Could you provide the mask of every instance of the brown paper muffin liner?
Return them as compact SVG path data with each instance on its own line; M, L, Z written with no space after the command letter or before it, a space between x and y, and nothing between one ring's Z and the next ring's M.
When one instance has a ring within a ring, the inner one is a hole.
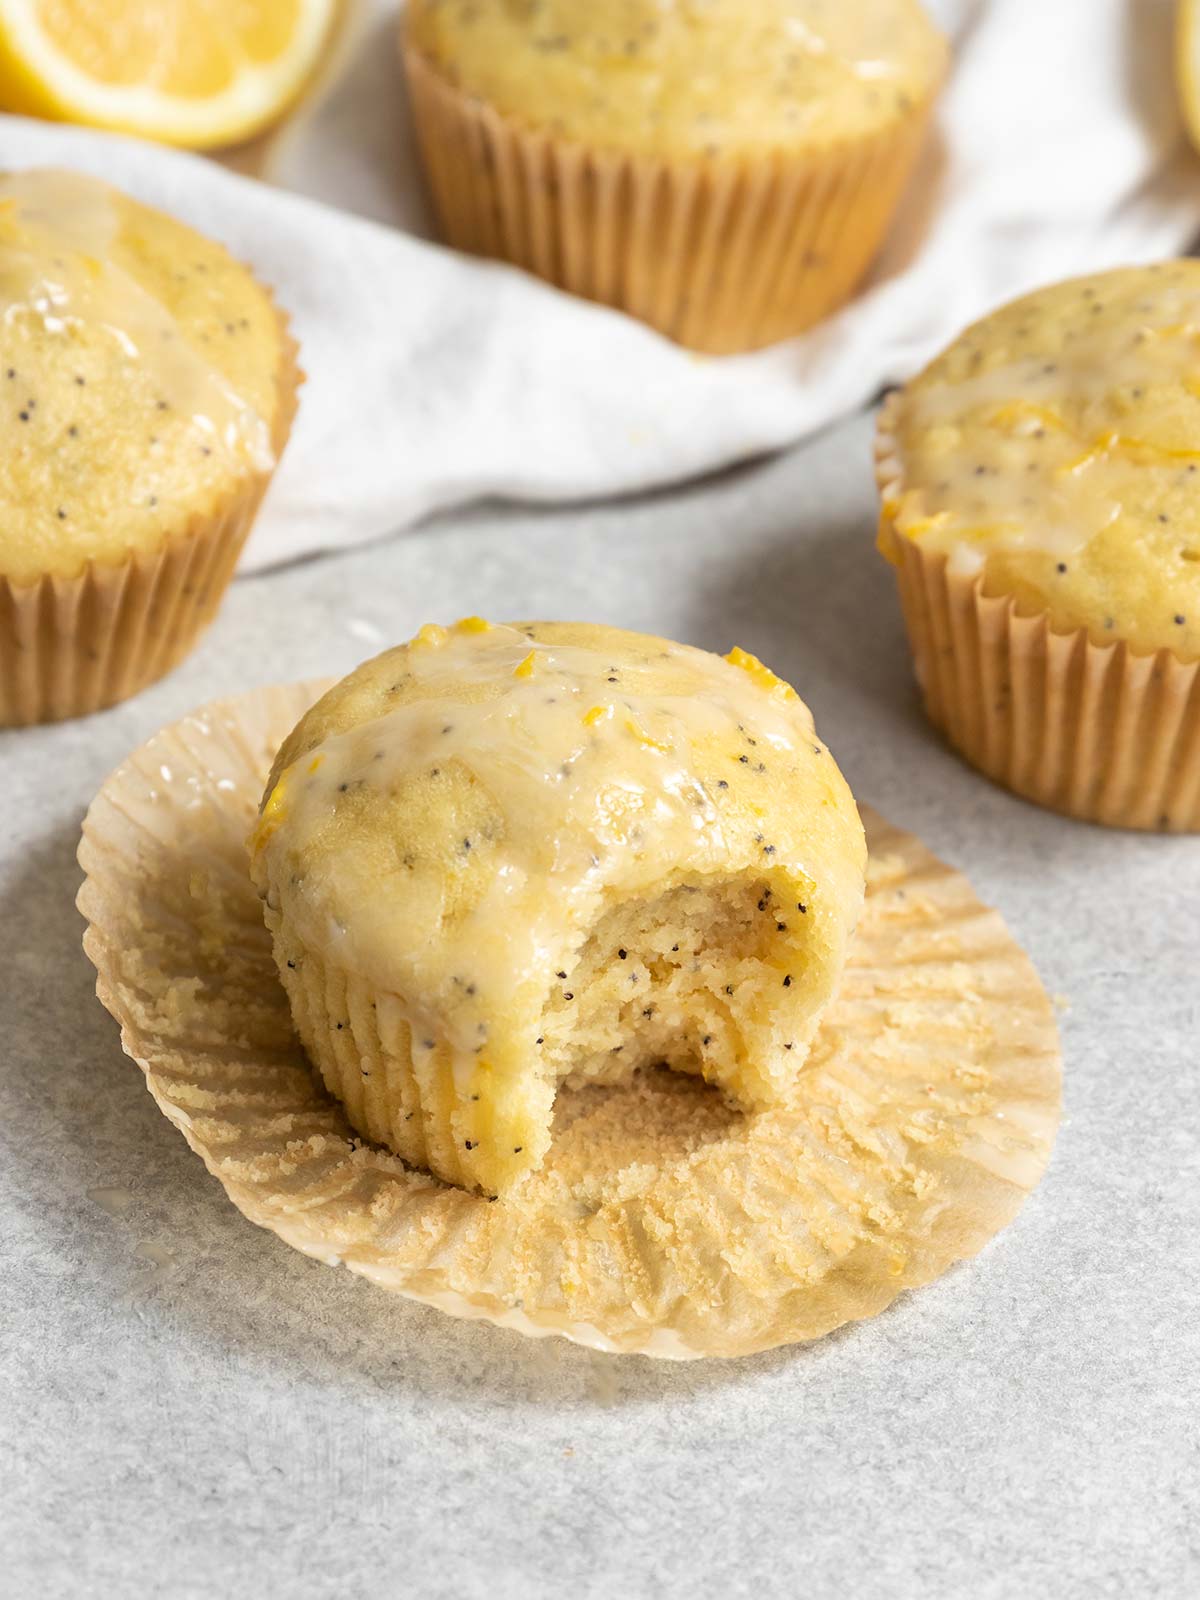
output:
M880 245L920 150L933 104L933 95L884 132L798 154L775 150L754 161L717 158L673 161L603 152L522 127L457 88L417 49L406 43L403 50L418 141L440 229L449 244L466 252L505 259L570 292L628 312L683 345L715 355L749 350L797 335L849 299Z
M1055 632L1046 613L1022 614L1012 595L986 595L982 575L971 577L951 571L946 556L929 552L904 532L902 471L892 425L898 397L892 396L881 411L876 448L876 470L881 497L880 548L894 565L917 677L928 716L970 763L999 784L1036 803L1082 820L1123 828L1177 832L1200 832L1200 661L1185 662L1169 649L1138 655L1124 642L1096 645L1085 628Z
M310 1067L296 1039L247 865L245 841L275 748L327 684L265 689L202 710L160 733L113 774L89 809L80 850L86 949L98 971L97 989L157 1102L246 1216L307 1253L450 1312L606 1349L664 1356L737 1355L819 1336L851 1319L867 1317L978 1249L1012 1218L1045 1169L1059 1117L1060 1067L1053 1013L1029 961L963 878L874 814L866 818L871 855L867 902L839 995L828 1011L793 1099L770 1112L743 1116L694 1078L658 1071L621 1086L559 1091L553 1144L543 1170L496 1202L444 1184L357 1137Z
M292 1017L312 1063L331 1094L345 1106L350 1124L370 1139L388 1146L409 1163L424 1168L435 1167L465 1185L473 1184L452 1131L461 1100L447 1052L426 1052L418 1063L411 1061L408 1020L394 1000L380 994L376 986L324 960L314 949L297 946L297 958L285 976ZM394 1064L399 1060L412 1063L402 1070Z
M77 577L46 575L31 584L17 584L0 573L0 727L23 726L81 716L125 700L158 679L185 658L216 614L273 472L260 472L243 478L236 488L208 511L195 515L159 547L112 563L89 562ZM277 462L287 442L296 411L302 375L297 364L298 348L280 312L281 352L272 447Z

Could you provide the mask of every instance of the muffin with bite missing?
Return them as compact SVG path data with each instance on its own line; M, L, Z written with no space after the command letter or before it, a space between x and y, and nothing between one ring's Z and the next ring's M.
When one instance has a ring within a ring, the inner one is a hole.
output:
M308 711L277 755L251 842L252 866L299 1036L359 1132L454 1185L500 1194L538 1168L548 1148L558 1084L612 1082L659 1063L702 1077L748 1110L786 1100L839 977L865 888L863 830L850 792L797 695L743 651L724 659L664 640L586 624L494 626L470 618L450 629L431 627L355 671Z

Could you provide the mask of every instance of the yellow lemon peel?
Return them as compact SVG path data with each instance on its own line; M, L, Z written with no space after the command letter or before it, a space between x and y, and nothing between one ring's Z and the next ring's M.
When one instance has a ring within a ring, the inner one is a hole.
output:
M425 624L418 632L412 642L412 649L422 648L435 649L443 647L449 638L449 630L437 624Z
M797 698L795 690L775 674L756 657L738 646L734 646L723 658L730 664L746 673L759 687L777 698L790 699Z
M671 745L656 739L642 728L635 718L631 716L625 719L625 727L642 745L664 753L671 753Z

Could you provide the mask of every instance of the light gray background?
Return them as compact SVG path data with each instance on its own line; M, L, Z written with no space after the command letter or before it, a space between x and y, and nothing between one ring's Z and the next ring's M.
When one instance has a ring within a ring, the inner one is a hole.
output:
M15 1596L548 1596L1181 1597L1200 1590L1198 995L1200 991L1200 842L1105 833L1037 812L975 777L941 746L919 717L889 572L873 552L868 419L861 418L780 459L643 502L540 513L484 508L375 548L236 583L216 626L182 670L133 702L82 723L0 736L0 1250L0 1592ZM1001 908L1064 1009L1067 1115L1049 1175L1015 1225L974 1261L871 1322L805 1347L738 1362L670 1365L604 1356L444 1317L306 1259L243 1220L152 1103L98 1001L80 943L75 846L87 800L126 751L196 703L266 681L342 671L426 621L467 614L605 619L723 650L739 641L798 684L858 794L919 833Z

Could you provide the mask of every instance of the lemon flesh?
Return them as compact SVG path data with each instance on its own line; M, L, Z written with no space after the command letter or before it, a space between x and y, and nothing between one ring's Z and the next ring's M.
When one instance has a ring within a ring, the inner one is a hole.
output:
M6 110L86 124L196 148L228 145L249 137L277 118L298 97L322 55L333 24L338 0L0 0L0 102Z

